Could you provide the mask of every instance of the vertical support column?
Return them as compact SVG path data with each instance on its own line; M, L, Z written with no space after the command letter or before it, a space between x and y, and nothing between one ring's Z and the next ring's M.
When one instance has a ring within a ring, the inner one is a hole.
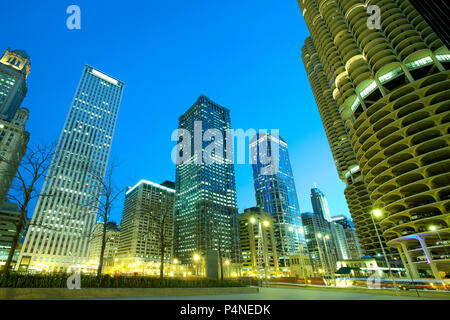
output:
M400 256L405 267L407 271L412 279L419 279L420 277L418 273L417 269L409 254L406 246L404 242L400 242L401 248L397 248L399 249ZM407 263L406 264L404 260L406 256Z
M440 274L432 258L432 256L424 240L420 236L416 236L419 241L426 256L432 272L436 280L442 281L441 275Z

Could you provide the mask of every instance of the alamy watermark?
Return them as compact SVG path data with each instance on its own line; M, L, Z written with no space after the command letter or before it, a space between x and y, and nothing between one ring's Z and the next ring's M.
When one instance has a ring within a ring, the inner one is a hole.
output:
M258 133L255 129L249 129L245 131L242 129L232 129L220 130L215 128L203 130L203 121L194 121L193 133L185 129L178 129L174 130L171 136L171 141L177 141L177 145L172 150L171 159L177 165L186 164L190 163L198 165L229 164L257 164L261 166L261 174L266 175L274 175L278 171L279 163L279 150L281 141L278 129L271 129L269 134L267 129L260 129ZM246 157L246 137L249 141L248 163Z
M367 13L370 15L367 21L367 27L370 29L375 29L380 30L381 28L381 10L379 6L375 5L369 5L367 8Z
M75 29L80 30L81 28L81 10L79 6L75 5L71 5L67 7L66 13L70 15L67 19L66 21L66 25L69 30L73 30Z
M77 290L81 289L81 268L79 267L70 267L68 271L69 275L73 270L75 272L70 276L68 277L67 282L67 288L70 290L77 289Z

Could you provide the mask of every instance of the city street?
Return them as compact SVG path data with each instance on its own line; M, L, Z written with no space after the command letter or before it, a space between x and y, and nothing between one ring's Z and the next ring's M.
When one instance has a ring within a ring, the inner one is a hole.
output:
M427 296L418 298L413 291L407 293L401 292L399 296L392 294L377 293L377 290L372 290L374 293L368 293L367 290L354 289L335 289L314 287L304 288L300 287L292 288L273 287L275 288L260 288L260 292L256 294L214 295L179 296L169 297L140 297L118 298L107 298L108 300L112 299L137 300L395 300L440 299L450 299L450 294L442 293L433 293L431 298L429 293L418 293Z

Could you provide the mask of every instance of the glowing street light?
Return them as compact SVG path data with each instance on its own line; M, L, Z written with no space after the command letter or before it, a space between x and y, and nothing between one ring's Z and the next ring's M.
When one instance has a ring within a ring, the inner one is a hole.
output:
M268 227L270 223L268 222L270 221L265 220L263 223L264 226L267 227Z
M299 247L300 260L302 265L302 270L305 286L306 284L307 279L306 277L305 270L304 255L303 257L304 252L303 247L301 244L301 238L299 235L299 234L303 234L303 228L301 227L297 228L299 229L295 229ZM291 226L289 227L289 231L293 232L295 227Z
M383 215L382 211L379 209L373 209L370 215L374 226L379 243L380 246L382 250L383 255L389 271L390 276L393 282L393 285L395 290L395 294L398 295L397 287L394 276L393 276L391 268L385 252L384 247L379 234L377 226L374 219L374 216L378 218L382 217Z
M253 217L252 218L251 216L250 221L253 225L256 221L257 220Z

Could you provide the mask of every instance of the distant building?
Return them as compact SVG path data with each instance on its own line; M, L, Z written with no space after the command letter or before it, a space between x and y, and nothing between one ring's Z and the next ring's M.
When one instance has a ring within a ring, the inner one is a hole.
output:
M362 251L360 245L359 240L357 236L356 231L353 227L352 221L343 215L342 215L332 217L333 222L342 226L344 231L346 246L348 249L348 259L359 259L362 255Z
M4 203L18 169L21 161L25 154L29 140L29 133L24 129L29 116L29 111L25 108L19 108L11 120L0 119L0 206Z
M20 217L20 211L18 207L15 203L5 202L3 206L0 209L0 265L4 264L7 260L14 236L17 230L17 225L19 221ZM17 247L15 254L13 258L13 266L16 262L20 251ZM19 240L22 236L24 228L20 231ZM26 221L23 221L23 225L26 226Z
M347 242L345 230L343 226L337 223L332 221L331 223L330 221L330 228L336 249L336 254L338 259L341 260L349 259L350 257L349 247Z
M301 279L305 278L310 278L314 276L314 271L312 263L310 259L310 256L306 253L297 253L299 254L294 254L290 256L290 261L289 274L291 277L295 277Z
M170 243L169 247L165 249L165 260L170 260L173 256L174 216L175 190L171 188L146 180L141 181L126 191L121 227L120 241L117 255L118 263L123 269L131 271L135 270L136 264L140 264L147 261L159 262L161 258L161 226L164 231L164 238L166 243ZM166 182L165 185L171 185Z
M279 274L279 268L276 241L274 231L274 221L269 213L257 207L245 209L239 216L240 230L240 238L242 254L241 258L242 266L242 276L252 276L265 277L265 266L268 265L267 272L267 276L275 276Z
M322 191L321 191L316 187L315 187L311 189L311 201L313 209L313 212L318 215L321 215L325 220L330 221L331 221L330 211L328 205L326 198Z
M309 212L306 212L301 214L305 238L308 250L315 273L319 275L323 274L330 275L334 271L337 258L336 253L336 247L334 243L334 239L331 228L330 223L321 216L321 215Z
M105 246L103 266L106 267L110 267L114 265L114 258L116 257L119 245L120 237L120 227L114 222L107 222L106 239L106 246ZM103 229L103 223L99 223L95 225L93 233L91 239L89 243L89 250L88 248L89 257L88 264L95 264L99 263L100 259L102 245Z
M272 134L264 133L266 134L258 133L250 142L250 151L252 159L252 165L256 202L258 207L263 208L266 212L270 213L274 221L274 231L277 244L277 251L279 259L280 267L289 267L289 256L299 252L299 248L300 236L295 232L301 225L300 211L297 194L286 141L280 137Z
M31 67L30 58L26 52L22 50L14 50L6 49L0 60L0 119L10 121L14 118L20 106L26 95L27 91L26 80L29 74Z
M333 221L340 224L341 225L346 229L349 228L354 228L353 222L348 218L344 215L339 215L335 216L332 216L331 219Z

